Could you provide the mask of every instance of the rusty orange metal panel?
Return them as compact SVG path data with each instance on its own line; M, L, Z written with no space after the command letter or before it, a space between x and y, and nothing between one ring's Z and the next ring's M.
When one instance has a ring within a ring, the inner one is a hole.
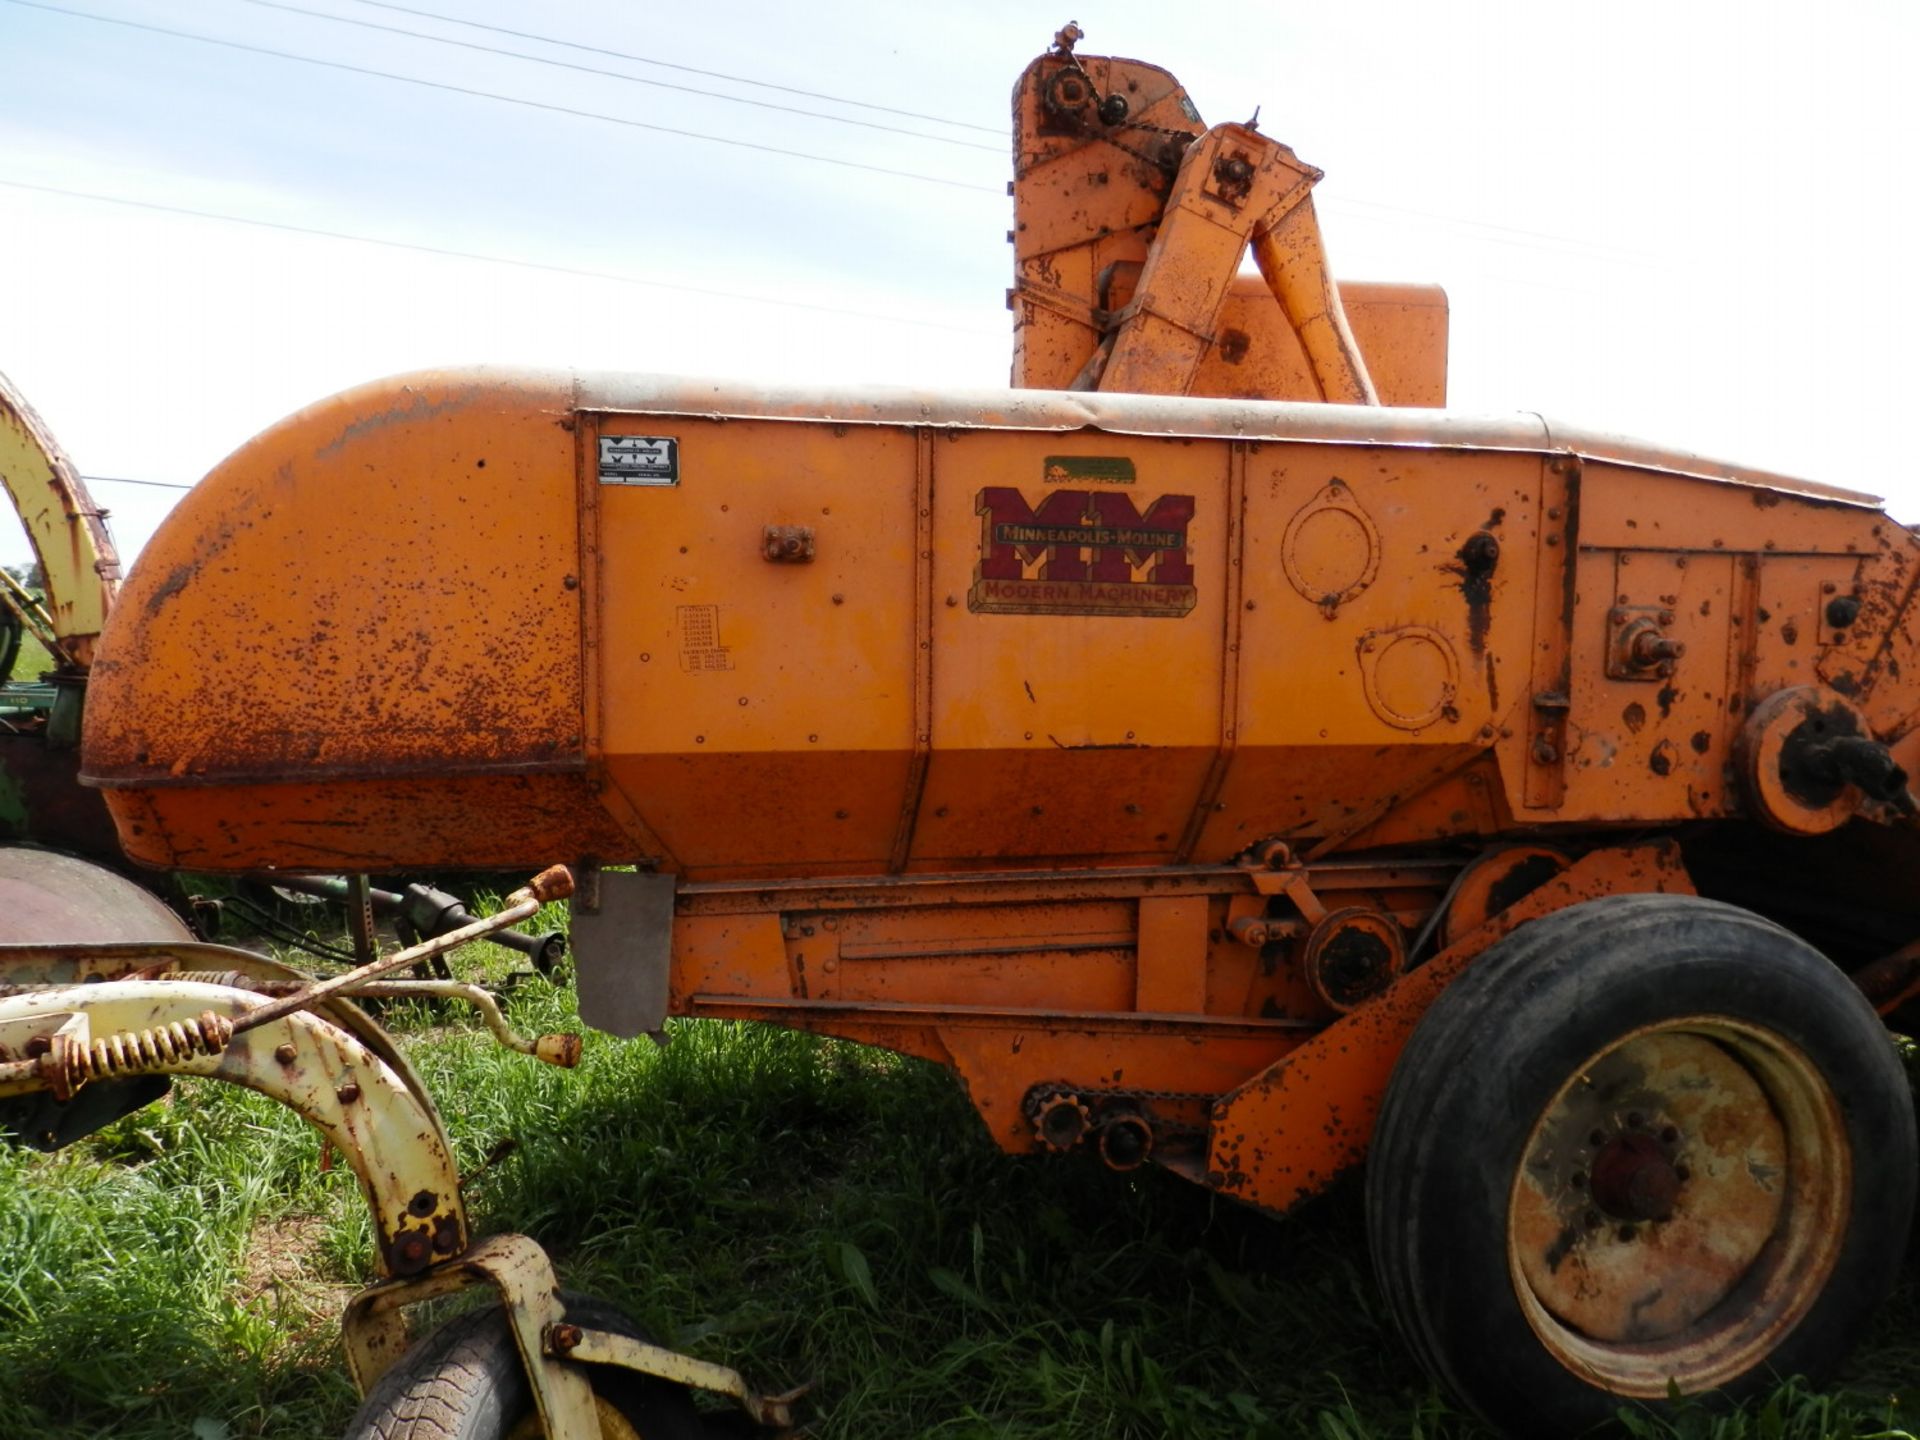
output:
M404 870L422 867L510 870L524 867L528 854L633 855L640 843L605 810L603 792L586 774L546 773L492 775L426 774L308 780L292 769L285 782L253 778L227 783L106 790L123 849L144 864L202 871L273 868L326 872Z
M1015 320L1013 385L1064 389L1088 380L1097 352L1131 302L1153 238L1163 226L1176 174L1188 147L1207 129L1188 95L1165 69L1113 57L1064 57L1057 53L1038 58L1023 75L1012 96L1015 138L1014 227L1007 236L1014 248L1015 284L1007 299ZM1178 384L1156 386L1137 376L1118 376L1113 385L1199 394L1316 401L1323 394L1297 335L1264 283L1253 276L1235 280L1228 263L1226 305L1204 307L1209 323L1200 327ZM1444 297L1435 289L1345 282L1335 288L1383 404L1440 406L1445 398L1447 329ZM1122 99L1128 111L1118 129L1092 118L1086 104L1095 91ZM1170 259L1183 274L1194 270L1194 247L1181 243ZM1144 358L1158 370L1164 360L1150 349ZM1244 230L1229 247L1236 253L1248 238ZM1204 245L1212 231L1194 231Z
M1148 897L1139 901L1135 1008L1146 1013L1199 1014L1208 1011L1208 946L1209 906L1204 898Z
M933 747L911 855L914 865L946 867L985 857L1092 854L1163 859L1172 856L1219 741L1219 692L1225 588L1229 453L1226 445L1088 434L1050 439L989 432L948 433L934 451Z
M1337 287L1354 336L1382 405L1436 407L1446 404L1448 370L1449 310L1445 292L1438 286L1342 280ZM1316 386L1298 337L1281 315L1263 281L1245 275L1234 282L1218 315L1215 343L1200 364L1188 393L1199 396L1308 400L1316 396Z
M1169 71L1132 60L1087 56L1082 64L1090 85L1083 94L1060 61L1044 56L1028 67L1013 91L1015 219L1008 237L1014 248L1016 287L1007 298L1014 315L1013 384L1041 388L1068 388L1098 346L1102 325L1094 313L1102 278L1116 264L1144 262L1149 228L1157 221L1186 139L1204 129L1190 98ZM1077 113L1095 89L1124 95L1139 133L1119 144L1087 144Z
M597 492L600 575L596 606L600 687L598 735L606 772L675 855L690 857L704 873L787 865L802 870L885 867L898 827L914 745L915 437L904 427L805 425L774 421L718 423L612 414L599 417L596 432L603 447L636 436L675 443L678 484L630 484L582 475ZM806 556L768 555L768 535L804 531Z
M1197 364L1214 344L1217 315L1252 240L1257 248L1271 239L1264 230L1295 211L1311 218L1309 191L1322 173L1298 160L1290 149L1239 124L1210 129L1187 148L1153 234L1134 296L1122 307L1107 296L1102 305L1113 315L1108 356L1094 380L1094 388L1164 394L1187 394ZM1311 247L1318 255L1318 228L1309 224ZM1310 398L1322 398L1318 380Z
M939 871L1029 862L1118 864L1227 859L1253 841L1282 834L1312 849L1493 833L1523 811L1530 821L1660 821L1741 811L1722 773L1748 701L1863 651L1820 602L1852 597L1863 562L1899 570L1891 524L1865 501L1748 473L1723 486L1712 463L1582 435L1578 463L1552 450L1543 424L1388 410L1071 395L924 398L901 392L724 392L712 386L475 373L387 381L303 412L236 453L162 527L109 627L89 701L85 777L105 788L133 855L195 867L528 865L560 856L649 861L699 877ZM1795 550L1685 549L1634 523L1650 502L1716 538L1761 512L1796 530ZM1539 660L1565 640L1564 746L1538 764ZM1674 650L1674 688L1617 672L1643 645ZM1564 550L1579 553L1572 611L1548 598ZM674 484L638 472L672 449ZM1872 703L1904 721L1898 680ZM1542 771L1573 787L1563 802L1533 784ZM1564 475L1582 467L1579 526Z
M1559 813L1596 817L1631 805L1666 818L1681 819L1718 809L1738 715L1730 712L1730 640L1738 598L1735 559L1724 554L1632 549L1587 549L1580 555L1578 596L1573 619L1574 663L1561 762L1567 787ZM1629 650L1641 635L1654 635L1685 649L1679 660L1635 665Z
M1038 1010L1057 1008L1063 996L1072 996L1075 1008L1116 1013L1131 1009L1135 930L1126 901L1065 905L996 906L986 910L918 908L891 913L812 916L798 913L788 920L789 956L808 955L803 996L828 1000L938 1006L960 997L973 997L972 1003Z
M580 828L600 842L613 837L583 787L579 569L573 495L571 384L565 376L463 374L379 382L314 406L251 441L186 496L145 550L95 664L86 722L86 778L113 786L130 777L151 788L144 824L118 788L108 793L130 854L152 864L338 864L449 853L449 810L465 864L521 858L560 834ZM422 771L449 792L442 802L419 806ZM488 814L487 833L475 836L474 815Z
M1541 610L1544 641L1566 649L1565 681L1550 680L1536 669L1534 713L1512 723L1505 752L1528 767L1528 791L1515 800L1567 822L1598 822L1626 811L1672 821L1738 812L1744 802L1728 780L1750 705L1777 689L1813 683L1849 635L1825 622L1825 606L1834 596L1855 594L1864 553L1881 549L1875 521L1856 498L1788 493L1769 485L1702 485L1697 479L1614 463L1586 463L1567 509L1577 509L1577 527L1567 533L1575 563L1570 607L1562 618Z
M1539 464L1524 456L1445 457L1412 452L1283 445L1255 445L1249 459L1235 751L1225 782L1202 832L1199 854L1229 852L1266 834L1323 835L1372 824L1352 777L1366 772L1365 798L1408 797L1470 763L1524 697L1526 642L1532 623L1532 556L1538 533Z
M1014 1154L1040 1148L1022 1102L1032 1088L1072 1075L1090 1098L1103 1090L1165 1092L1188 1097L1194 1123L1200 1123L1206 1111L1196 1097L1222 1093L1298 1046L1300 1035L1216 1025L1199 1044L1194 1034L1129 1035L1106 1032L1094 1021L1071 1026L942 1026L941 1039L994 1141Z
M1437 407L1446 404L1450 318L1447 297L1439 286L1386 282L1340 281L1337 289L1382 405ZM1196 396L1305 401L1317 398L1317 387L1302 344L1259 276L1239 276L1231 284L1215 323L1214 340L1197 367L1186 393ZM1109 304L1117 310L1130 301L1139 264L1116 266L1109 287Z

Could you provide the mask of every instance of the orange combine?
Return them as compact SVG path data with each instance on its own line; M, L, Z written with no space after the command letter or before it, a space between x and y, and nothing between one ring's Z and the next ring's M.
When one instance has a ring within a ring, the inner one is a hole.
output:
M1445 304L1437 290L1330 279L1309 195L1319 173L1249 125L1207 126L1165 70L1076 54L1070 26L1015 88L1015 390L989 394L754 389L653 377L462 371L385 380L313 406L244 446L187 497L141 557L106 628L88 690L84 763L135 859L190 870L388 870L578 862L574 936L584 1019L631 1036L679 1015L756 1019L881 1045L951 1067L1006 1150L1095 1152L1110 1167L1159 1164L1223 1195L1282 1212L1367 1160L1375 1261L1392 1309L1421 1359L1496 1424L1570 1434L1632 1398L1747 1387L1832 1365L1891 1281L1914 1203L1911 1094L1883 1027L1920 988L1912 766L1920 752L1920 543L1868 496L1542 421L1445 412Z

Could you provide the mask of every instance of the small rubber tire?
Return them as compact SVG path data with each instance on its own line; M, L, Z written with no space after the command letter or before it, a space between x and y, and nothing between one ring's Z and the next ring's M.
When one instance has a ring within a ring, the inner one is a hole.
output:
M1798 1374L1818 1383L1843 1357L1898 1275L1915 1204L1916 1144L1912 1090L1880 1018L1840 971L1803 941L1749 911L1692 896L1634 895L1584 902L1523 926L1482 956L1429 1007L1395 1067L1375 1129L1366 1184L1369 1238L1377 1278L1398 1327L1424 1367L1491 1424L1514 1435L1575 1435L1614 1418L1623 1407L1667 1407L1665 1367L1681 1390L1731 1402ZM1708 1138L1636 1114L1581 1128L1618 1094L1654 1095L1654 1105L1720 1104L1688 1098L1679 1070L1644 1064L1648 1041L1703 1061L1751 1097L1735 1107L1786 1159L1781 1169L1755 1168L1747 1150L1710 1151ZM1596 1208L1540 1211L1559 1186L1597 1186L1603 1165L1673 1141L1651 1167L1668 1213L1614 1206L1596 1228ZM1686 1294L1714 1252L1701 1235L1731 1236L1745 1212L1714 1202L1715 1186L1766 1187L1771 1208L1734 1250L1741 1258L1663 1329L1636 1320L1667 1286ZM1597 1275L1636 1321L1623 1330L1565 1320ZM1561 1230L1544 1250L1523 1222L1543 1213ZM1609 1089L1609 1077L1630 1070L1641 1090Z
M346 1440L505 1440L530 1417L534 1404L523 1365L501 1309L490 1306L458 1316L415 1345L372 1386L346 1432ZM587 1367L597 1399L607 1402L645 1440L703 1440L706 1430L686 1390L670 1383L611 1367ZM618 1309L588 1297L565 1296L568 1319L585 1327L645 1338Z

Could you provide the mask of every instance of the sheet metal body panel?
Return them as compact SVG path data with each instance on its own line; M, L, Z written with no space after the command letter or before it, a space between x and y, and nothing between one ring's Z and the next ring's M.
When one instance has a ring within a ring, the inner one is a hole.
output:
M1033 393L935 399L906 392L739 391L692 381L457 371L382 382L312 408L250 443L191 494L148 548L104 640L88 714L86 777L106 788L129 851L149 863L203 868L529 865L554 856L654 863L693 877L880 873L1006 864L1217 862L1271 835L1317 850L1567 824L1660 823L1739 810L1724 773L1746 704L1785 685L1841 683L1875 714L1904 717L1917 707L1893 692L1913 540L1860 495L1517 418L1252 402ZM1608 673L1623 613L1645 611L1688 650L1666 685ZM1821 599L1843 591L1882 600L1879 644L1824 622ZM1542 748L1537 723L1547 653L1565 670L1564 735Z

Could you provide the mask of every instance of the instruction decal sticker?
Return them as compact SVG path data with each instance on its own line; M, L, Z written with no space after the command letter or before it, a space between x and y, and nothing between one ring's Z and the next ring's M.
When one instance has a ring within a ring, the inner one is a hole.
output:
M679 638L681 669L688 673L709 673L732 670L734 666L730 649L720 642L720 608L716 603L676 606L676 626Z
M979 491L975 508L981 519L981 551L968 606L977 613L1066 614L1180 617L1192 612L1198 598L1188 553L1188 530L1196 509L1193 496L1163 495L1141 510L1131 495L1111 491L1053 490L1033 505L1017 487L987 486Z
M677 440L672 437L626 436L603 436L598 440L598 477L601 484L671 487L679 483Z

